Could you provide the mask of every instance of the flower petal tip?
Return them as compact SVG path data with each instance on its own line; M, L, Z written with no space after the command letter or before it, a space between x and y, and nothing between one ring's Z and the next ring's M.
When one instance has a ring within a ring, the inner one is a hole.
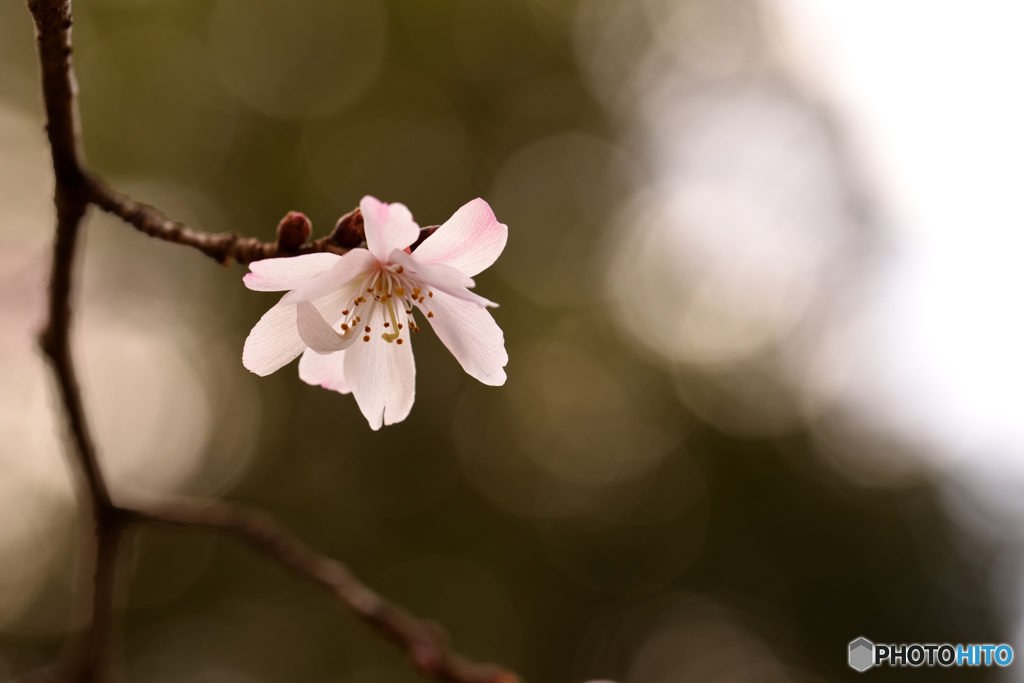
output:
M507 375L503 369L498 369L498 370L479 379L480 382L488 386L503 386L507 380Z
M270 375L275 370L270 370L256 366L250 354L247 354L244 349L242 361L243 367L252 373L258 376L263 377Z

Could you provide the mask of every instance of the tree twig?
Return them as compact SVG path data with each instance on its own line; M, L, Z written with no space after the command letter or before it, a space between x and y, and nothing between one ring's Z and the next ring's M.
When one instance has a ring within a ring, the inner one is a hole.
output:
M183 224L169 219L154 207L143 204L115 191L96 178L89 178L89 200L102 210L119 217L145 234L158 239L191 247L224 264L233 259L242 264L264 259L320 252L346 253L347 249L358 244L341 245L333 234L295 248L289 248L279 242L265 242L253 237L245 237L236 232L210 233L195 230Z
M360 582L344 564L314 551L270 517L261 512L221 503L162 503L154 505L136 505L121 508L130 520L137 522L157 522L176 525L208 527L241 537L263 552L275 558L300 576L321 584L332 591L338 599L378 633L403 650L417 671L424 677L448 683L515 683L519 679L513 674L493 665L474 664L450 650L444 630L437 624L416 618L402 608L387 601Z
M166 218L162 213L119 194L88 172L81 154L76 82L71 61L71 0L27 0L35 22L48 136L55 176L56 228L46 324L38 340L54 372L65 417L73 463L80 470L95 529L95 546L90 607L84 632L67 647L61 662L36 674L35 680L101 683L108 678L107 657L114 619L119 549L127 524L153 522L217 528L245 539L299 574L331 589L359 618L403 650L420 675L447 683L515 683L517 676L494 666L474 664L451 651L441 628L418 619L365 587L343 564L315 552L266 515L222 504L186 505L171 503L127 508L117 505L107 486L88 427L71 351L72 301L75 266L84 217L91 204L119 217L150 236L192 247L223 263L231 259L244 263L260 259L320 251L342 252L362 240L362 217L356 210L342 218L330 236L308 244L295 244L290 238L269 243L231 233L213 234L196 231Z
M72 289L76 253L82 225L89 203L86 178L81 159L76 91L77 87L71 65L71 15L68 3L34 0L28 4L37 26L37 43L41 66L43 94L47 117L47 130L55 176L54 202L57 216L48 304L48 319L39 339L41 347L51 364L58 384L75 462L79 465L91 509L97 542L91 606L86 628L78 642L66 650L73 655L66 657L58 670L69 680L91 683L104 678L104 654L112 616L117 552L122 528L101 471L85 415L70 345L70 332L72 321Z

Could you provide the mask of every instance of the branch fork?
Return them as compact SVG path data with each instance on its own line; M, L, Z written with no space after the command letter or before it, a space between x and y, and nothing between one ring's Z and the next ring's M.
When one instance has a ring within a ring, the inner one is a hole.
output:
M211 528L236 536L293 570L298 575L325 586L364 623L402 650L421 677L446 683L518 683L518 676L497 666L476 664L451 651L442 629L385 600L361 583L344 564L314 551L266 514L222 503L188 503L126 504L111 497L89 429L71 350L72 295L82 224L90 205L117 216L149 236L191 247L223 264L233 260L243 264L262 259L326 251L341 254L363 242L362 217L358 209L344 216L328 236L308 243L311 227L305 216L291 213L281 221L276 242L267 242L233 233L208 234L171 220L158 211L113 190L87 169L82 156L76 82L71 61L71 0L27 0L35 22L48 136L55 177L56 225L46 324L38 341L54 372L66 421L69 455L81 474L83 494L92 515L96 541L91 585L92 600L86 628L68 643L58 663L22 680L102 683L112 677L108 654L112 637L118 576L117 567L122 537L129 526L157 523ZM421 241L434 229L424 228Z

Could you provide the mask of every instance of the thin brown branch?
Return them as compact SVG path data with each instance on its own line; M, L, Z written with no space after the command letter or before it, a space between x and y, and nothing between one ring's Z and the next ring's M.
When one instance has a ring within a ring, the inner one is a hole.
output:
M91 683L100 683L116 677L110 659L116 615L115 608L118 589L118 572L121 543L127 525L125 517L118 508L109 507L103 509L95 526L95 556L93 561L92 594L90 620L85 630L75 639L69 642L61 661L54 670L58 681L79 681Z
M245 237L236 232L210 233L195 230L179 222L170 220L154 207L137 202L128 197L113 190L98 179L92 178L89 182L89 198L98 208L117 216L143 233L158 239L194 248L221 263L226 263L233 259L242 264L263 259L320 252L345 253L349 247L358 245L340 243L333 234L295 248L288 248L279 242L265 242L253 237Z
M56 181L54 195L57 218L50 286L47 324L40 337L41 346L53 365L60 387L76 449L86 477L94 507L109 505L110 498L98 467L94 448L86 424L69 345L71 318L71 287L80 227L88 206L78 142L77 86L71 66L70 9L66 2L49 3L38 1L28 3L36 22L38 50L42 67L42 85L47 117L47 129Z
M323 252L343 254L350 249L361 245L365 239L362 214L359 207L341 217L331 233L326 236L307 243L304 238L294 243L279 230L276 242L267 242L251 237L245 237L236 232L214 233L200 231L168 218L156 208L136 201L114 190L94 176L89 176L86 181L89 201L102 210L118 217L150 237L196 249L224 265L231 260L243 264L265 259ZM422 227L419 237L412 246L413 250L440 226Z
M76 185L81 183L83 167L80 148L79 119L77 103L77 84L71 64L71 33L72 19L69 1L28 0L28 7L35 21L37 45L40 61L44 102L47 120L46 126L51 148L55 173L59 182Z
M244 263L260 259L322 251L341 253L363 241L362 217L358 209L343 217L329 236L305 245L309 225L304 217L289 214L287 230L279 229L277 242L269 243L231 233L213 234L196 231L166 218L157 210L119 194L88 172L81 154L76 82L71 60L71 12L69 0L27 0L36 28L48 133L56 182L54 196L57 216L47 322L38 340L54 371L67 424L72 458L81 473L95 528L96 540L87 626L58 664L30 675L35 680L100 683L108 678L107 656L114 618L119 550L127 522L155 522L217 528L238 535L300 574L331 589L358 617L405 652L420 675L448 683L515 683L517 676L494 666L474 664L452 652L440 627L419 619L385 600L358 581L343 564L315 552L266 515L220 504L198 506L171 504L131 509L117 506L111 498L88 427L71 351L72 301L74 270L83 221L90 203L121 218L147 235L192 247L223 263L231 259ZM296 217L301 238L296 240Z
M158 522L177 525L208 527L236 535L282 563L300 576L321 584L331 590L340 601L382 636L403 650L416 670L426 678L447 683L515 683L519 680L516 675L493 665L472 663L451 651L444 631L436 624L416 618L402 608L385 600L358 580L344 564L313 550L264 513L221 503L185 504L164 504L121 508L131 520L138 522Z
M77 457L88 485L87 489L93 509L99 509L110 505L110 496L100 471L94 446L88 430L70 347L70 331L72 314L71 293L76 246L87 204L77 197L74 187L69 188L58 180L55 192L57 219L49 294L47 323L39 338L40 344L54 370Z
M64 679L88 683L104 679L104 658L113 610L112 595L114 590L117 552L122 528L101 471L86 419L70 344L72 317L72 288L77 249L82 225L89 203L86 178L82 164L76 94L77 88L71 63L71 16L69 3L34 0L28 4L36 23L44 102L47 116L47 130L55 176L54 201L57 215L46 325L40 336L40 345L49 360L58 384L74 458L82 473L94 523L97 542L91 606L86 628L79 642L71 647L59 670Z

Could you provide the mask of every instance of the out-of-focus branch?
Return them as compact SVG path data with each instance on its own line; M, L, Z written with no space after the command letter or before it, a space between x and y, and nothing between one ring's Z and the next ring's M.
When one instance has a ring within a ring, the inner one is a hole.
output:
M130 519L139 522L158 522L177 525L208 527L236 535L282 563L301 576L321 584L331 590L340 601L377 632L403 650L417 671L426 678L447 683L517 683L517 675L492 665L475 664L452 652L443 629L437 624L416 618L402 608L387 601L360 582L344 564L314 551L270 517L261 512L219 503L187 504L165 503L154 505L141 505L121 508Z
M95 527L96 545L91 607L86 627L79 641L70 645L60 667L53 670L67 680L93 683L104 679L107 642L111 629L118 549L124 525L113 505L99 465L85 415L70 345L70 332L72 321L72 288L77 247L82 225L89 203L88 184L81 157L75 77L71 65L71 16L69 3L34 0L28 3L37 27L37 44L41 67L43 95L47 118L47 130L55 176L56 229L49 293L47 323L39 338L40 345L53 368L66 418L71 450L82 473Z
M75 78L71 60L71 0L27 0L35 22L48 136L56 181L54 195L57 216L46 325L38 340L54 371L66 420L73 463L80 469L96 532L90 607L83 632L68 645L60 663L30 675L31 680L100 683L107 679L109 641L114 619L119 549L127 523L155 522L217 528L241 536L298 573L328 587L365 622L404 651L421 676L448 683L514 683L518 677L495 666L474 664L450 651L442 630L387 602L357 580L343 564L315 552L263 514L219 504L197 506L172 504L127 508L115 504L107 486L88 427L71 351L72 299L75 263L82 224L90 203L113 214L153 237L193 247L223 263L231 259L244 263L271 257L326 251L341 253L363 241L363 222L358 209L343 217L328 237L306 244L310 229L306 218L292 213L279 225L277 242L269 243L231 233L205 234L167 219L161 212L120 195L88 172L81 155Z

